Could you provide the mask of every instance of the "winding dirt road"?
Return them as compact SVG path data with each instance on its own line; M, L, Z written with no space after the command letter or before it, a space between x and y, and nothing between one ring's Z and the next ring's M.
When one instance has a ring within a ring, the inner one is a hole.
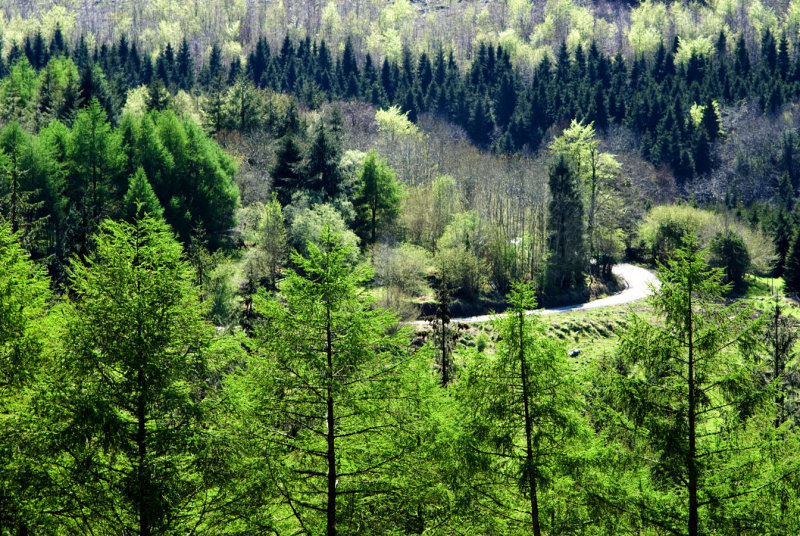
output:
M528 311L528 314L551 314L596 309L634 302L645 298L651 294L651 287L658 287L659 281L656 275L649 270L629 264L616 264L611 271L625 283L624 290L616 294L601 299L574 305ZM484 315L461 318L451 318L451 323L462 323L466 324L488 322L494 317L505 317L506 313L498 315ZM408 325L426 325L430 323L425 319L406 323Z

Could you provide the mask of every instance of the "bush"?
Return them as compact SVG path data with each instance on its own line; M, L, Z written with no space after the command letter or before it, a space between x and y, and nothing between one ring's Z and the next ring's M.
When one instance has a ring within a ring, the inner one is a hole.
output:
M382 244L375 247L373 251L373 265L375 272L375 278L378 285L395 290L406 296L417 296L429 290L426 284L426 280L431 264L431 256L425 249L409 244L403 244L397 247Z
M340 213L333 206L326 204L318 204L310 208L303 208L294 212L290 231L290 243L301 255L308 256L307 244L309 241L319 245L318 239L326 225L330 226L332 232L341 237L341 243L350 251L348 260L353 264L357 262L359 250L359 238L348 227Z
M745 243L741 236L729 230L725 232L718 232L711 241L709 248L710 250L709 265L716 267L723 268L725 272L725 281L738 286L742 283L745 274L750 267L750 256Z
M717 213L685 205L655 206L647 215L639 230L639 235L643 242L651 260L663 262L670 257L685 235L692 233L698 237L698 243L701 248L709 247L713 239L720 234L732 233L741 239L749 256L750 269L758 275L768 275L771 271L776 258L773 242L761 232L756 231L729 215Z

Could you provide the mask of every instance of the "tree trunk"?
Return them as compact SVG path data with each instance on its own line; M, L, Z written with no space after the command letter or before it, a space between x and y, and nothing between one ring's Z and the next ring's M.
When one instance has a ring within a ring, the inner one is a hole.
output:
M336 536L336 498L337 476L335 442L335 425L333 389L334 376L332 348L332 340L330 310L328 307L327 313L326 336L326 349L328 374L327 397L327 413L326 418L327 432L326 436L327 442L327 460L328 464L327 485L327 527L326 532L327 536Z
M137 402L137 428L136 441L138 454L137 465L137 473L138 485L137 496L139 519L139 536L151 536L151 529L147 502L145 496L149 487L149 479L147 474L146 459L147 454L146 435L146 406L144 384L144 372L142 368L139 368L137 379L138 384L141 390Z
M532 473L533 461L533 448L532 425L530 413L527 371L524 343L524 321L525 311L519 311L519 354L521 378L522 383L526 441L526 469L529 486L531 517L533 532L534 536L541 536L536 481Z
M376 232L376 207L374 202L371 207L371 243L375 244Z
M695 387L693 325L692 294L692 281L690 276L688 284L688 309L687 313L688 323L688 420L689 445L687 463L688 473L689 511L688 528L688 536L698 536L699 517L698 512L699 507L698 500L698 475L696 453L696 398Z

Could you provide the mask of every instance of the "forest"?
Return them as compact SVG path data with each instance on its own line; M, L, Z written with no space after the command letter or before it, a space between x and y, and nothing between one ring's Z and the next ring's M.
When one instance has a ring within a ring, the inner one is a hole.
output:
M800 2L553 0L337 2L227 0L218 2L0 1L0 536L296 534L457 535L784 535L800 533L800 205ZM613 273L621 262L647 268L659 279L644 302L541 316L530 311L614 296L628 284Z

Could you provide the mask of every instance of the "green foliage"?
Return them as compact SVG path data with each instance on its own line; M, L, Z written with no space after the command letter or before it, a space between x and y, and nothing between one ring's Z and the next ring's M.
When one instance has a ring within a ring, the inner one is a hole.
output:
M563 154L559 154L551 166L549 174L549 182L551 198L548 213L548 230L552 233L549 246L551 253L548 265L548 278L552 287L558 289L581 288L585 285L584 274L588 266L584 246L584 222L583 218L584 208L577 174L573 166Z
M366 156L359 177L361 185L356 197L355 203L360 212L359 217L361 226L369 230L368 234L370 242L374 243L376 239L376 233L379 227L384 228L392 223L396 217L405 194L403 183L398 180L394 172L380 156L372 149Z
M688 234L696 234L701 247L708 247L717 234L734 233L741 238L750 257L750 264L754 272L765 275L770 272L775 262L774 247L770 240L761 233L727 215L720 216L709 210L700 209L687 205L656 206L649 211L639 229L639 234L652 258L660 262L665 262Z
M404 521L408 507L402 483L408 471L417 469L404 463L419 448L420 396L432 382L432 375L419 354L409 355L404 330L394 331L396 320L389 312L371 308L371 301L361 288L371 275L366 267L351 265L352 252L327 227L315 243L308 242L308 257L292 256L298 271L287 270L277 299L256 298L256 310L265 320L256 330L257 351L250 357L247 368L230 380L235 404L242 456L242 526L255 527L268 518L275 530L304 530L316 533L345 533L388 534Z
M787 255L785 268L783 276L785 283L785 289L789 292L796 293L800 292L800 232L796 232L794 239Z
M355 263L358 257L358 252L359 239L354 232L350 230L339 212L332 206L328 204L323 204L299 210L293 216L289 231L290 243L295 249L303 255L307 255L309 244L314 243L320 246L318 242L323 230L327 227L335 234L347 250L349 262Z
M584 125L573 120L569 128L565 129L562 135L554 140L549 149L557 157L562 155L570 160L583 185L583 203L586 208L586 229L588 252L597 264L603 264L606 272L611 269L609 259L613 259L620 251L619 240L613 239L620 231L623 209L619 196L619 192L615 190L615 185L621 182L619 175L621 166L614 155L600 151L593 124Z
M161 219L163 216L163 210L148 180L143 168L139 167L134 175L130 177L128 190L125 195L122 202L123 206L122 217L128 221L132 221L146 214L156 219Z
M710 257L709 262L710 266L722 268L724 271L726 283L731 283L735 286L741 285L743 281L745 273L750 267L750 257L743 239L732 231L725 233L718 233L713 237L709 246Z
M437 244L435 263L440 279L454 292L467 299L477 298L486 279L485 271L482 260L482 256L486 241L486 225L475 212L471 211L453 215L453 219L447 226Z
M95 240L97 247L84 263L76 259L71 266L71 299L60 312L62 344L45 387L37 395L41 441L51 452L45 464L51 486L46 496L58 511L62 531L153 534L198 529L214 496L207 493L208 481L204 478L207 412L215 396L209 389L217 366L224 365L223 355L214 350L213 328L203 320L203 310L189 265L183 259L180 245L163 222L146 216L129 223L104 222ZM93 505L88 517L85 504Z
M50 326L47 322L51 296L48 280L43 270L32 262L19 243L19 234L13 234L6 223L0 223L0 525L21 531L28 530L39 516L42 496L36 461L32 461L32 430L27 421L29 389L37 389L36 379L44 363Z
M88 239L102 219L116 211L111 199L119 200L123 194L122 185L119 181L122 163L119 139L113 132L105 112L98 100L93 99L88 106L77 114L71 133L68 148L69 171L66 194L69 199L69 207L73 217L78 221L76 232L77 250L84 256L88 251Z
M619 433L619 444L632 458L630 479L620 483L609 502L618 507L626 500L632 521L687 534L732 530L738 521L736 512L751 500L749 494L769 494L776 475L759 469L772 456L771 449L779 447L769 433L770 407L757 382L753 354L756 350L761 322L752 319L752 310L740 303L721 304L723 273L718 269L709 269L695 237L689 234L671 260L659 270L662 285L650 300L655 314L664 320L656 323L634 314L627 332L623 335L616 358L607 364L607 387L611 393L606 402L618 412L609 418L609 437ZM774 467L779 473L787 467L779 464Z
M496 318L493 324L499 340L495 353L475 351L468 354L466 370L457 388L463 434L461 454L470 468L469 483L461 482L461 491L474 500L476 521L484 532L550 534L580 519L581 513L575 502L576 482L570 476L577 462L580 436L583 432L575 380L566 361L566 347L544 334L544 326L536 315L526 313L536 307L533 288L527 284L517 283L508 296L510 307L506 318ZM503 516L491 515L497 504L507 505Z
M405 243L395 247L384 245L379 245L374 248L372 257L376 281L380 286L394 289L407 296L418 296L427 290L426 278L431 267L432 261L430 253L421 247Z

